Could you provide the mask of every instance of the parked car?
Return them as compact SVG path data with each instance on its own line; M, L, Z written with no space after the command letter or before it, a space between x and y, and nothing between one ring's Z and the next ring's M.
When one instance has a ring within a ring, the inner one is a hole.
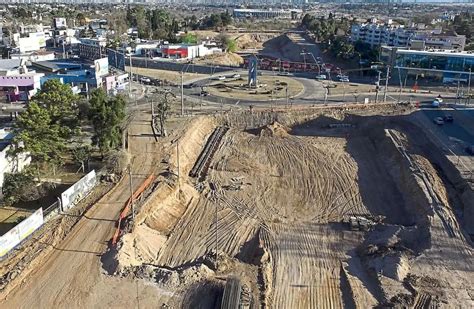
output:
M342 82L349 82L349 80L348 76L341 76L340 78L339 76L339 81Z
M241 77L241 75L239 74L235 74L231 76L233 77L231 78L233 78L237 79Z
M200 92L200 96L207 96L210 94L208 92L203 90L203 91Z
M467 147L466 146L465 150L468 154L473 155L474 155L474 145L471 145Z
M141 77L140 80L142 83L149 84L151 83L151 79L147 77Z
M438 125L443 125L444 123L444 121L442 117L435 117L433 120L434 123Z
M448 114L444 116L443 119L445 122L453 122L454 120L453 116L449 114Z
M280 76L289 76L292 75L288 72L286 71L282 71L277 74Z
M218 76L214 79L217 80L225 80L226 78L227 77L220 75L222 76Z
M327 76L323 74L319 74L321 75L317 75L316 78L318 80L326 80L327 78Z

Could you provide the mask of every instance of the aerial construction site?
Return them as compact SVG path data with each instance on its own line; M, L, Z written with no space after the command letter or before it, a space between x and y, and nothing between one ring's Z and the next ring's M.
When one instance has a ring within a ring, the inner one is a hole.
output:
M225 112L208 115L169 119L169 136L155 140L152 136L148 111L137 112L130 124L128 148L132 180L126 173L113 189L95 203L63 239L59 240L61 222L48 228L24 249L19 258L3 262L2 271L21 265L19 274L3 275L2 294L5 308L28 307L39 304L44 307L91 307L101 304L105 307L176 308L360 308L378 307L433 308L469 308L474 306L474 270L472 241L474 213L471 184L453 160L427 135L418 121L417 113L410 108L380 104L375 106L305 108L280 111L260 110ZM26 265L29 246L35 248L46 242L41 248L47 252ZM130 193L129 184L131 180L135 191L140 191L132 202L133 214L123 211ZM119 212L123 218L117 227Z

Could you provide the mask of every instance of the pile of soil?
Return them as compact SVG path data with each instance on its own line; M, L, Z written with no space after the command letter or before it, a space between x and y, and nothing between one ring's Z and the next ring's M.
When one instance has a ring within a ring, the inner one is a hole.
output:
M198 62L205 64L213 65L232 66L240 66L244 61L242 57L241 56L234 53L217 53L219 54L215 54L207 56L206 56L198 60Z
M290 129L277 122L273 122L272 124L264 126L261 130L260 132L260 136L273 137L288 137Z

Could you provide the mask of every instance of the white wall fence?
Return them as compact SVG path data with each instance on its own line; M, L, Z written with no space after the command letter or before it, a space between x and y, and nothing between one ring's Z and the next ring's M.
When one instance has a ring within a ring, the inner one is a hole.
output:
M40 228L43 224L63 211L70 209L79 203L83 198L87 196L97 183L97 179L95 170L93 170L61 194L61 196L58 201L46 208L44 212L42 207L37 210L27 218L15 226L2 236L0 236L0 259L2 258L29 236L35 231Z

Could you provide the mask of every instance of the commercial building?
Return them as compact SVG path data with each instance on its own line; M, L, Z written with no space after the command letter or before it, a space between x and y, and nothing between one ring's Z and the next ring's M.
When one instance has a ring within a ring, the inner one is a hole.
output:
M446 83L459 81L464 83L468 82L471 74L474 73L474 53L468 52L444 51L424 51L401 49L392 50L391 51L391 58L387 60L392 63L395 69L399 69L408 74L422 74L423 76L435 78Z
M41 85L40 80L45 75L34 71L30 71L27 69L24 61L17 59L5 59L0 61L0 98L7 102L28 101L40 89Z
M170 44L162 45L156 49L156 57L175 59L190 59L202 57L213 54L222 52L222 49L213 44L201 43L203 44Z
M31 156L27 153L22 153L18 154L14 157L8 156L8 152L12 146L11 143L13 136L14 136L12 132L4 128L0 129L0 195L6 173L13 173L20 172L27 166L31 163Z
M400 47L409 47L412 49L424 50L429 49L445 49L463 51L466 43L466 37L463 35L459 35L453 31L444 31L441 29L425 29L424 25L415 25L411 27L407 27L394 23L389 19L387 23L379 21L375 18L366 23L354 24L351 28L351 40L354 42L361 41L370 45L374 48L382 45Z
M81 38L78 46L79 52L79 57L90 60L96 60L102 58L106 55L106 38L95 38L97 39L89 38Z
M108 58L102 58L94 61L92 65L88 63L80 62L64 59L63 60L47 61L34 62L32 65L37 71L44 73L44 75L41 79L41 86L48 80L53 79L60 79L62 83L69 84L75 93L82 94L88 94L92 89L101 87L109 93L114 93L114 90L123 88L128 81L128 74L117 75L109 73L109 67Z

